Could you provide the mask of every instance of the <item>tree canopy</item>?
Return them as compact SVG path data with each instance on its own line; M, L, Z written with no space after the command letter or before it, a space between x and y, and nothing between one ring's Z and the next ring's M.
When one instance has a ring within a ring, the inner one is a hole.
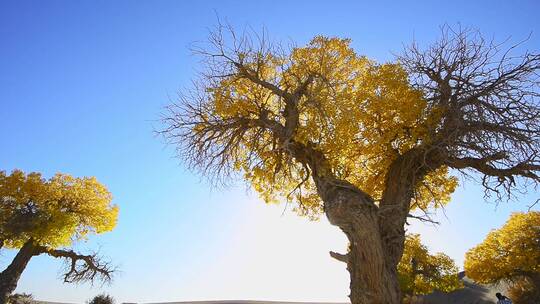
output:
M0 171L0 196L1 200L0 211L0 239L4 247L15 249L21 248L31 238L36 245L52 248L67 247L76 241L85 239L89 234L97 234L110 231L115 227L118 213L118 207L111 204L112 196L108 190L93 177L85 178L75 178L69 175L59 173L47 180L42 177L40 173L34 172L27 174L19 170L15 170L8 176L4 171Z
M459 279L458 274L459 270L452 259L444 253L430 254L426 246L421 243L420 235L416 234L411 234L406 237L404 250L401 262L398 265L398 270L400 285L402 292L407 295L422 295L430 293L436 290L444 292L449 292L460 288L462 284Z
M293 48L290 53L284 53L260 40L260 49L253 49L253 42L244 37L232 51L222 45L224 37L218 35L210 37L215 52L200 49L199 53L208 57L208 71L199 85L203 86L193 94L184 96L184 102L171 105L169 111L188 114L183 116L169 115L166 121L172 132L170 140L188 139L180 152L206 173L228 175L231 169L240 171L267 203L285 199L298 202L298 212L318 217L322 210L322 203L310 178L312 169L304 163L294 161L294 154L289 153L277 137L272 134L276 128L282 132L291 132L290 139L305 145L315 147L325 155L326 170L362 189L376 200L380 200L385 184L386 174L391 163L400 155L430 138L429 131L440 121L441 107L431 105L423 96L423 92L412 87L409 82L409 75L400 64L393 63L379 64L355 52L350 45L350 39L317 36L305 46ZM447 166L443 166L432 172L417 186L414 206L425 209L438 203L446 204L458 181L449 175ZM299 96L295 110L287 106L283 99L286 94ZM287 121L282 116L293 115L298 117Z
M466 253L464 266L467 276L481 283L496 283L502 280L512 281L524 277L528 277L540 279L540 211L530 211L513 213L507 221L501 228L491 231L482 243L471 249Z

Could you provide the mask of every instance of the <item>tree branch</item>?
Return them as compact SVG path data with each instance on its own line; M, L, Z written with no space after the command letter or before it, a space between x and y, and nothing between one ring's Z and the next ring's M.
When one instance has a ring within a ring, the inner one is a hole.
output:
M262 79L253 73L250 69L246 67L241 63L236 62L232 61L233 65L238 69L240 77L244 77L257 84L269 90L274 94L278 96L282 97L286 99L292 99L293 97L291 94L271 83Z
M331 257L341 262L348 263L349 257L348 259L348 254L343 254L332 251L329 252L329 253Z
M528 207L527 212L530 212L533 208L533 207L539 203L540 201L540 199L537 199L535 202L528 206L526 207Z
M440 152L438 166L446 164L455 169L474 169L484 175L482 184L487 192L495 192L500 199L499 186L510 197L511 190L517 187L516 178L525 178L539 184L538 172L540 168L540 53L527 51L522 54L512 54L523 42L508 46L506 42L498 43L484 39L478 31L465 28L453 29L446 25L441 28L442 38L423 50L415 43L405 49L403 54L397 58L410 75L412 85L421 91L428 102L428 109L435 111L438 122L429 128L427 139L423 144Z
M522 176L539 181L540 177L535 172L540 170L540 164L522 162L510 167L502 168L498 168L490 164L490 160L485 158L463 157L465 158L450 158L445 162L449 166L456 169L461 169L472 168L486 175L496 177L503 179L511 179L515 176Z
M68 283L79 282L84 282L88 281L93 283L95 280L99 280L105 283L110 282L112 278L112 275L116 270L110 263L102 260L97 254L83 255L77 253L71 250L49 249L48 248L44 251L49 255L56 258L62 258L66 260L66 272L63 276L64 282Z
M410 214L408 214L407 217L409 218L413 218L423 222L433 223L432 224L438 225L441 223L426 217L417 216Z

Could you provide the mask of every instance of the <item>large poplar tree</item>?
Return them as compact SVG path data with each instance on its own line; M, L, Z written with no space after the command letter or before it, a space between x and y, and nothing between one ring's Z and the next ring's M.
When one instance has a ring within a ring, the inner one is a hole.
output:
M334 257L346 263L350 273L351 303L400 303L402 299L398 282L397 267L404 250L405 225L412 212L429 209L447 203L457 184L457 179L449 175L449 168L472 173L488 191L503 197L526 180L537 184L540 170L540 109L538 105L538 74L540 70L540 55L529 53L514 55L512 47L506 49L482 38L477 32L465 30L455 32L445 26L441 39L424 50L413 44L392 62L380 64L356 53L348 39L317 36L306 45L287 48L269 42L264 35L238 35L229 26L220 26L210 34L209 42L195 49L204 67L192 90L182 92L179 101L170 105L164 116L164 136L177 147L178 155L192 167L207 176L223 180L240 173L266 201L291 200L300 214L315 217L323 214L346 234L350 243L349 251L343 254L333 253Z

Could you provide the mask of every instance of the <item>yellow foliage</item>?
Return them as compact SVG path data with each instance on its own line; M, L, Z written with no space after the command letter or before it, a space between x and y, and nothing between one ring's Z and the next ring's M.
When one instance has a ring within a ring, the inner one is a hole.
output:
M398 273L401 290L406 295L421 295L430 293L436 290L447 292L455 290L463 286L458 277L458 269L452 259L443 253L438 253L434 255L430 254L427 248L421 242L419 234L412 234L406 236L404 252L401 260L398 266Z
M467 276L476 281L482 283L495 283L501 280L513 280L522 277L540 276L540 212L536 211L532 211L525 213L521 212L513 213L503 227L499 229L491 231L483 242L466 253L465 258L464 266Z
M410 86L407 73L399 64L390 63L380 64L359 55L351 48L349 39L332 38L317 36L307 46L294 48L289 55L267 54L247 54L241 58L244 65L257 71L259 78L292 92L299 88L304 80L314 76L298 105L299 113L299 123L294 140L302 143L315 145L327 158L334 175L341 179L345 179L369 194L376 200L380 199L384 188L386 173L392 161L412 148L429 139L428 130L433 129L432 125L439 122L440 109L429 108L421 93ZM284 198L298 202L298 212L315 218L322 210L322 205L312 181L306 178L309 174L308 169L291 160L286 153L280 153L271 135L255 128L246 133L237 152L235 169L245 171L245 177L266 202L275 202ZM262 116L283 123L284 102L268 89L234 73L211 83L207 89L212 114L223 119L241 117L257 119ZM429 174L423 183L418 184L414 206L425 208L447 203L457 184L457 179L448 175L448 169L444 167ZM249 160L254 153L260 161L255 164ZM205 126L197 125L192 128L195 134Z
M54 248L71 245L73 241L84 239L90 234L97 234L113 230L116 224L118 213L118 207L111 204L112 196L108 190L93 177L76 178L66 174L59 173L47 180L42 177L40 173L34 172L27 174L19 170L15 170L8 176L4 171L0 171L0 237L7 248L20 248L28 239L33 239L35 244Z

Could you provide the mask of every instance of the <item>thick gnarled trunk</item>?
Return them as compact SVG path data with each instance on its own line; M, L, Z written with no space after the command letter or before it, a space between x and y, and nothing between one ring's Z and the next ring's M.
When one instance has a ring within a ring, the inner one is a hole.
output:
M425 168L418 165L418 160L419 156L417 151L412 150L397 158L392 164L387 173L385 184L386 186L383 192L382 198L379 204L378 214L380 231L385 250L385 256L389 264L397 266L401 259L404 250L405 232L405 225L407 217L409 213L411 201L414 195L413 191L416 183L424 178L425 172Z
M394 161L387 172L386 187L378 207L368 195L353 185L345 181L332 178L314 177L318 192L324 202L325 212L331 224L338 226L347 236L350 243L348 255L340 257L333 254L338 259L347 263L347 268L350 274L350 298L352 304L397 304L403 302L398 280L397 266L401 259L403 253L405 237L404 225L409 212L415 184L425 176L425 168L418 165L418 152L413 150L401 156Z
M350 245L348 254L340 260L347 262L347 268L350 274L350 298L352 304L396 304L401 303L401 295L397 278L397 264L393 263L393 259L388 258L384 242L380 230L378 208L366 194L345 184L336 184L332 181L319 180L318 188L323 198L325 206L325 212L331 224L338 226L348 237Z
M26 242L6 269L0 273L0 304L5 304L12 292L16 289L18 281L22 273L26 267L28 263L32 257L38 254L37 248L31 240Z
M350 274L350 298L352 304L398 304L402 302L402 297L397 274L397 266L402 257L405 238L404 226L409 210L415 184L425 176L425 166L419 165L418 159L429 157L420 151L412 150L396 158L388 170L382 199L377 206L369 195L345 180L339 180L333 174L324 156L319 151L297 144L290 147L297 160L309 164L318 193L324 204L324 211L331 224L337 226L347 235L349 242L349 252L345 255L330 253L333 257L347 263L347 268Z
M401 295L394 265L389 264L385 256L383 245L380 238L380 235L376 229L376 221L372 220L368 226L364 220L371 220L372 216L368 216L357 219L365 222L353 226L352 233L347 233L350 243L350 247L348 255L347 268L350 274L350 298L352 304L361 303L401 303ZM365 230L363 233L358 233L355 227Z

